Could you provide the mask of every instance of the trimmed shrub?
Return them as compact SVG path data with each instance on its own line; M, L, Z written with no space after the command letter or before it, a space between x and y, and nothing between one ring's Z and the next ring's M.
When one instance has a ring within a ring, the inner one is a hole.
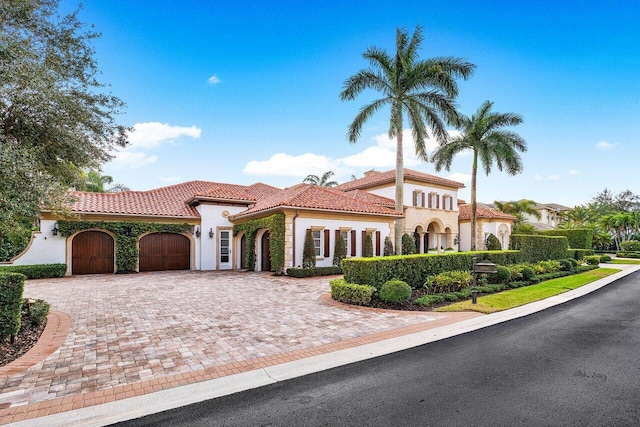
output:
M359 305L368 304L376 290L374 287L366 285L351 284L346 282L344 279L335 279L330 281L331 295L332 299L345 303Z
M572 262L568 259L561 259L563 260L559 260L559 262L561 266L561 271L570 271L573 267L573 266Z
M0 275L4 272L8 273L9 272L22 274L28 279L56 278L65 276L67 268L66 264L34 264L36 265L6 266L0 267Z
M370 234L366 234L365 240L364 247L363 257L373 257L374 252L373 247L373 243L372 238Z
M578 261L574 258L568 258L568 261L570 261L572 265L573 269L574 268L578 266Z
M536 273L537 274L541 274L550 273L555 271L559 271L561 269L561 265L559 261L551 260L546 261L540 261L533 267Z
M291 277L300 278L320 276L337 275L342 273L342 269L338 266L330 266L328 267L321 267L299 268L290 268L286 270L287 275Z
M394 303L406 301L410 299L412 293L412 289L407 283L400 280L390 280L383 284L379 292L379 296L383 301L388 302Z
M588 265L598 265L600 262L600 257L596 255L592 255L594 256L585 256L584 258L584 262Z
M600 255L600 263L607 263L612 261L612 257L606 254L604 255Z
M422 287L426 278L446 271L461 270L471 271L473 263L473 255L481 259L487 259L492 262L501 265L508 265L520 262L519 251L478 251L476 252L457 252L437 254L421 254L368 258L348 258L343 260L342 266L346 281L350 283L366 283L379 288L387 281L396 278L404 281L414 288Z
M488 276L488 280L492 283L497 284L501 284L508 283L511 277L511 273L510 269L505 266L497 265L497 272Z
M402 254L405 255L415 254L416 252L416 247L414 238L410 235L406 233L402 236Z
M414 301L414 304L421 306L427 307L430 306L440 303L444 302L445 300L444 296L441 294L437 294L433 295L424 295Z
M640 252L640 241L636 240L627 240L629 241L621 242L620 245L620 249L625 252Z
M548 236L563 236L567 238L569 248L580 249L592 249L593 245L593 229L581 228L572 229L558 230L559 229L541 231L540 234Z
M534 263L539 261L548 260L553 260L566 258L568 249L567 238L563 236L524 235L520 234L512 234L510 238L510 249L520 251L521 261Z
M390 256L394 255L394 249L393 244L389 236L386 236L384 242L384 248L383 255L386 256Z
M532 267L526 266L522 269L522 278L527 281L530 281L534 279L535 275L535 271Z
M306 231L303 250L303 260L302 264L303 268L310 268L316 266L316 261L315 246L313 237L312 230L308 229Z
M44 323L48 314L50 310L50 304L49 304L43 300L39 299L33 303L29 305L29 320L30 324L34 326L38 326Z
M640 252L617 252L616 255L617 257L626 258L640 258Z
M333 266L340 267L342 260L346 257L346 253L347 249L344 240L341 235L337 235L335 241L333 261Z
M21 311L22 307L25 276L19 273L4 273L0 275L0 341L10 337L12 338L19 332L21 324Z
M487 237L486 249L489 250L502 250L502 246L500 240L493 234L489 234L488 239Z
M595 253L593 249L569 249L569 257L578 260L582 260L586 256L591 256Z

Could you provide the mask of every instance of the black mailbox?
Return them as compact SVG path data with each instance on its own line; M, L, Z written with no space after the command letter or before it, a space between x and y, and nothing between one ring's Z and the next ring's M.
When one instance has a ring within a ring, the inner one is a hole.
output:
M479 262L475 263L474 268L474 273L496 273L497 271L497 265L487 260L486 260Z

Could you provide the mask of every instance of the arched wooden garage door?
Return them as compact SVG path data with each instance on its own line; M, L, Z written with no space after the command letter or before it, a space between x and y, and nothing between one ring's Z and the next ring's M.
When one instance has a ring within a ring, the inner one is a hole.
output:
M140 244L139 271L185 270L190 269L190 242L187 237L179 234L171 233L155 233L144 236L140 240Z
M72 274L76 275L87 274L91 274L114 273L114 240L109 234L98 231L86 231L74 236L72 243Z

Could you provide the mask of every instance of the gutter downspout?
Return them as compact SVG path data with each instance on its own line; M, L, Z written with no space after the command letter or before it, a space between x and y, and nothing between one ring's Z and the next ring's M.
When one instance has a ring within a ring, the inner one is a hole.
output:
M296 223L296 219L299 215L299 210L296 210L296 212L292 220L292 248L293 252L292 257L292 268L295 268L296 264L296 231L295 233L296 227L295 228Z

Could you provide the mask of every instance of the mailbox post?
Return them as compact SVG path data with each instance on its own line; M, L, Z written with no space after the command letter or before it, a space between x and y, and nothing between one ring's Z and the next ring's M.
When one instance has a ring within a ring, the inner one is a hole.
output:
M472 304L477 304L477 273L483 273L491 274L497 272L497 265L487 260L477 262L477 256L473 256L473 279L472 300Z

